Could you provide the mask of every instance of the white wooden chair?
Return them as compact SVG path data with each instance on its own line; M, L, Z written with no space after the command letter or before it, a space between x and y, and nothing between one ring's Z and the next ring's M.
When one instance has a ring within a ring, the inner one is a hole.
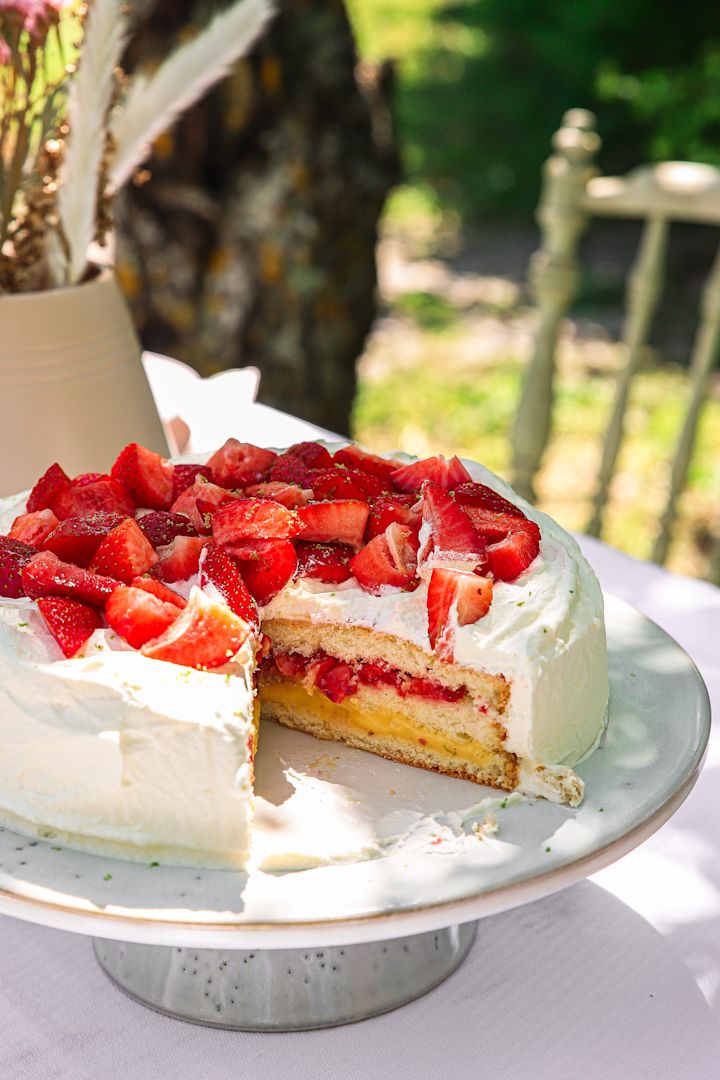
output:
M512 434L512 482L523 497L535 499L534 482L551 430L557 338L561 322L575 294L579 276L577 253L580 237L592 217L642 218L645 222L637 255L628 279L626 297L627 308L622 337L624 355L586 531L599 537L611 482L623 436L625 415L631 386L647 338L663 285L663 267L669 224L673 221L720 225L720 169L697 163L671 162L639 167L623 177L598 176L593 162L600 145L592 112L575 108L566 113L553 141L554 153L545 164L538 218L541 230L541 246L531 259L529 273L531 289L538 308L539 322L534 349L525 376ZM684 421L672 463L668 495L653 544L652 557L657 563L666 561L678 499L685 486L700 414L720 347L720 248L704 287L699 323L690 361L690 391ZM710 574L720 574L719 558Z

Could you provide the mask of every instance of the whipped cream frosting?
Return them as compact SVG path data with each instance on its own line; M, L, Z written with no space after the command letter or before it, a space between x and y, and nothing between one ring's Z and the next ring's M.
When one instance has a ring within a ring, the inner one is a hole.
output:
M253 729L252 651L249 644L224 668L209 673L142 657L108 629L95 631L79 657L66 661L32 601L0 599L0 685L4 689L0 726L0 818L15 828L93 851L146 860L156 857L170 863L242 867L248 855L252 806L251 764L248 743ZM573 539L551 519L527 506L504 482L478 464L464 462L473 477L511 499L539 524L542 535L540 555L516 582L495 584L491 611L475 625L456 628L454 652L457 664L505 677L511 686L506 746L520 758L520 789L557 799L557 784L546 783L545 771L573 776L569 768L593 749L602 734L608 691L603 605L599 584ZM388 589L378 597L364 592L353 579L336 587L301 578L287 586L262 612L262 616L363 625L404 639L430 652L427 630L426 581L411 594ZM0 532L6 533L16 515L23 511L27 493L0 500ZM193 584L176 583L186 596Z
M540 555L514 583L496 582L489 612L475 624L455 628L454 662L471 669L505 677L510 684L510 704L503 720L507 731L506 748L528 762L522 770L522 788L534 794L548 794L535 765L573 766L592 750L603 733L608 697L607 655L601 590L596 577L573 538L554 521L525 503L505 482L478 463L463 461L474 480L491 487L522 508L529 518L537 522L541 531ZM263 609L263 618L305 619L318 623L338 622L367 627L402 638L431 653L427 624L427 580L411 593L388 589L376 596L363 591L352 578L341 585L328 585L304 577L289 585Z

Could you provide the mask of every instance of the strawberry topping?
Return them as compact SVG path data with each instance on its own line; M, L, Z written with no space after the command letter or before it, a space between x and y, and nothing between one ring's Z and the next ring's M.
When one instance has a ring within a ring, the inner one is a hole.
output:
M54 509L53 504L55 500L59 495L70 487L71 481L59 464L53 463L35 484L27 500L27 512L33 512L47 508Z
M198 571L200 555L207 541L205 537L190 537L178 536L166 547L161 549L159 553L159 561L152 566L151 575L156 578L169 583L187 580Z
M387 481L398 468L398 463L381 457L365 451L354 443L335 452L333 456L334 463L344 465L352 469L358 469Z
M92 559L91 569L99 573L111 576L127 584L135 577L144 573L158 560L158 556L147 538L133 519L127 519L117 526L103 538Z
M173 624L181 609L175 604L166 602L144 589L122 585L115 589L107 601L105 615L108 625L134 648L139 649L150 640L160 636Z
M26 563L22 571L22 583L25 594L33 599L43 597L63 597L77 600L95 607L103 607L107 598L120 582L113 578L101 575L62 561L50 551L43 551L38 553Z
M371 540L350 562L350 568L362 588L367 592L378 594L384 586L392 586L404 589L417 584L417 544L413 531L393 521L384 533Z
M313 469L324 469L330 466L333 460L327 449L317 442L307 441L294 444L290 447L278 458L278 462L284 459L292 458Z
M296 547L298 564L297 569L297 577L309 577L327 583L338 584L352 577L352 572L349 567L349 563L354 554L354 549L348 545L340 544L327 544L298 541Z
M302 534L302 539L307 541L344 543L356 548L361 545L369 513L369 509L366 503L358 500L316 501L299 508L297 513L305 528Z
M82 517L70 517L59 523L45 541L43 547L57 555L62 560L84 567L88 566L103 538L126 519L122 514L114 512L98 512Z
M455 625L461 626L474 623L488 613L492 599L492 581L472 573L435 567L430 576L427 599L428 633L431 646L441 658L453 661L453 634Z
M58 520L52 510L48 508L43 510L28 513L21 515L14 520L8 535L13 539L40 548L45 540L58 524Z
M224 665L236 654L251 632L250 626L223 602L208 597L198 588L192 588L187 605L163 634L142 646L143 655L192 668L210 669Z
M184 608L187 602L185 598L166 585L159 580L148 575L135 577L131 582L131 586L136 589L141 589L153 595L166 603L171 604L180 609Z
M244 498L235 501L217 510L212 519L213 538L217 544L230 544L247 539L287 538L295 536L301 531L302 525L297 513L270 499Z
M159 510L169 509L173 496L173 480L174 468L172 464L158 454L135 443L131 443L123 449L112 467L111 474L114 480L123 484L131 494L138 506Z
M257 630L260 624L259 616L255 602L244 581L237 564L229 554L213 544L208 544L201 555L199 583L200 587L206 590L209 582L217 589L234 613L242 618Z
M459 569L473 570L485 562L485 544L462 506L456 503L452 495L436 484L429 482L423 486L423 520L429 524L431 545L426 543L420 553L419 561L422 565L431 555L433 564L441 564Z
M211 480L211 472L207 465L183 464L174 465L173 472L173 479L172 502L174 503L177 499L188 487L192 487L197 477L201 476L209 481Z
M210 518L217 508L241 497L207 480L202 476L198 476L192 485L185 490L172 504L171 510L172 514L184 514L191 522L197 533L208 534L211 529Z
M448 460L441 455L427 458L396 469L391 475L390 479L395 486L402 491L409 492L419 492L425 482L429 481L446 490L451 490L459 485L470 482L472 478L465 467L456 456Z
M267 604L293 577L297 568L297 555L292 541L285 539L244 540L238 545L232 545L226 550L238 560L241 574L250 593L259 605Z
M374 537L383 533L393 521L406 526L418 533L421 522L421 515L411 507L418 501L414 495L401 495L375 498L370 505L370 510L366 530L366 537L369 541Z
M100 512L118 513L125 517L134 516L135 504L127 489L120 483L112 479L104 479L78 485L74 484L54 497L52 508L59 519L63 520L70 517L81 517Z
M313 494L312 490L304 490L296 485L277 481L271 481L251 486L245 489L245 496L271 499L283 505L289 509L294 509L307 503Z
M176 536L197 536L197 531L188 517L183 514L164 511L155 511L144 515L138 519L138 525L154 548L160 547L171 543Z
M0 535L0 597L15 599L25 595L22 580L22 572L24 565L37 554L36 549L28 544Z
M213 482L221 487L230 488L237 488L257 483L264 479L267 473L277 458L277 454L272 451L241 442L231 437L223 446L211 456L207 463Z
M522 518L525 516L520 509L493 489L480 483L470 482L457 486L453 493L456 501L465 507L470 506L476 507L484 510Z
M75 600L60 598L40 598L38 602L38 608L48 628L55 638L66 658L72 658L87 641L94 631L102 626L102 618L97 610Z

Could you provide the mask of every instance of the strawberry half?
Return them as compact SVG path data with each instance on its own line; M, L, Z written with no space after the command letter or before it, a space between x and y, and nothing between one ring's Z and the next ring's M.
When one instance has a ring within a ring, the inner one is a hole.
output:
M245 496L271 499L283 505L290 510L302 505L306 505L313 494L312 490L304 490L296 485L275 481L269 481L245 488Z
M107 481L111 479L110 475L96 472L88 472L77 475L72 481L72 487L80 487L100 481Z
M24 567L37 553L35 548L20 541L14 540L6 536L0 536L0 597L15 599L25 595L22 579L22 572Z
M185 598L160 581L148 575L135 577L130 584L134 588L143 590L153 595L166 603L171 604L180 609L184 608L187 602Z
M201 476L209 481L211 480L211 472L207 465L183 464L174 465L173 472L173 482L172 503L188 488L192 486L198 476Z
M427 458L396 469L390 476L392 482L400 491L411 492L420 491L425 482L429 481L446 490L451 490L462 484L473 481L470 475L460 460L455 456L448 460L441 455Z
M40 598L38 602L38 608L48 628L57 641L66 658L73 657L87 641L94 631L102 626L102 618L97 610L75 600L59 598Z
M58 496L70 487L70 479L58 463L53 463L39 479L31 491L27 501L27 512L33 512L48 508L53 509L53 503Z
M358 469L387 481L398 468L398 463L365 451L354 443L335 452L332 460L337 464L344 465L352 469Z
M174 622L182 609L175 604L166 602L144 589L123 585L117 587L108 599L105 609L105 616L109 626L135 649L139 649L147 642L162 635Z
M136 443L130 443L122 450L112 467L111 474L114 480L124 485L130 493L138 506L159 510L167 510L172 503L174 466L160 455Z
M18 516L13 522L8 535L14 539L30 545L36 548L40 548L45 540L58 524L58 520L52 510L48 508L43 510L28 513Z
M255 628L259 629L260 621L256 605L233 558L215 545L209 544L202 553L199 569L199 586L204 590L209 582L218 590L233 612Z
M171 543L176 536L197 536L197 531L188 517L183 514L166 511L154 511L144 515L138 519L138 525L153 547L157 548Z
M227 488L237 488L257 483L264 479L278 456L275 452L249 444L241 443L236 439L230 437L223 446L210 457L206 464L210 471L212 480L217 485Z
M492 575L496 581L514 581L527 569L539 554L540 546L540 531L536 523L525 519L516 529L509 532L505 539L488 546L484 572Z
M225 603L209 598L198 587L193 587L186 607L181 611L172 624L162 635L147 642L142 648L143 655L192 668L210 669L224 665L236 654L252 631L248 623L231 611Z
M330 466L333 460L328 450L319 443L311 441L305 441L294 444L285 451L278 460L292 458L301 462L309 468L316 469L324 469Z
M358 500L317 501L297 509L297 514L305 527L302 533L302 539L308 541L345 543L357 548L361 545L370 509L366 503Z
M198 476L192 485L185 490L172 504L171 510L172 514L184 514L191 522L197 533L208 534L211 528L210 518L217 508L241 497L209 481L202 476Z
M351 561L349 565L351 570L361 587L367 592L378 594L385 585L406 589L416 583L417 573L417 541L411 529L394 522L388 526L386 532L373 538Z
M473 570L485 562L485 544L462 506L456 503L452 495L436 484L429 482L423 486L423 520L430 525L430 537L421 550L419 560L421 565L431 559L433 563L456 569Z
M216 544L230 544L247 539L289 538L297 535L301 530L302 526L297 513L270 499L241 498L217 510L212 519L212 528L213 538Z
M297 555L292 541L285 539L245 540L239 544L229 546L227 550L238 562L241 574L250 593L259 605L267 604L291 579L297 570Z
M144 573L158 560L158 555L134 519L126 519L104 537L96 551L91 564L91 569L99 573L111 576L127 584L135 577Z
M206 537L188 537L178 536L166 547L159 552L159 561L154 564L151 570L151 576L169 583L186 580L198 572L200 555L207 541Z
M453 635L455 626L462 626L474 623L488 613L492 600L492 582L487 578L468 572L439 568L434 568L430 576L427 599L428 633L431 647L441 658L451 662L453 658Z
M112 479L106 479L82 484L78 486L73 485L59 494L53 501L53 509L58 518L63 520L70 517L81 517L100 512L118 513L125 517L134 516L135 504L128 491L122 484Z
M294 484L303 489L311 488L311 480L314 474L315 470L299 458L286 454L278 458L269 471L267 478L269 482L280 482L288 484Z
M298 541L296 545L297 559L297 577L309 577L327 583L338 584L352 577L352 572L348 566L354 554L354 549L348 545L340 544L327 544Z
M311 485L316 499L358 498L364 500L384 494L392 493L392 486L387 480L362 470L343 467L335 467L334 469L324 470L313 475Z
M122 514L114 512L98 512L84 517L70 517L59 523L43 544L44 549L51 551L62 560L83 567L88 566L103 538L126 519Z
M22 571L22 583L25 595L34 599L45 597L61 597L78 600L83 603L102 608L107 598L120 583L116 579L91 572L60 560L51 551L43 551L38 553L26 563Z
M370 510L365 535L368 540L383 533L393 521L407 526L417 532L421 524L421 515L411 507L417 502L416 495L400 495L375 498L370 505Z
M470 506L480 508L487 511L499 513L517 517L525 517L524 513L516 506L493 489L480 483L471 482L462 484L455 488L453 493L456 501L465 507Z

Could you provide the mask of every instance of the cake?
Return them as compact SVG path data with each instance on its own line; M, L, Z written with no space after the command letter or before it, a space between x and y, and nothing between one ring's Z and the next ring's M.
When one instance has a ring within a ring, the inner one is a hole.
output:
M583 799L583 784L573 767L596 747L604 729L608 690L602 598L596 578L572 538L553 521L522 502L499 478L477 464L439 456L411 462L375 456L353 445L332 449L320 443L302 443L278 453L231 440L204 461L172 463L133 443L122 451L109 475L87 474L71 479L54 463L31 490L0 503L0 787L0 821L24 834L54 838L69 846L125 858L189 865L244 867L250 850L254 759L260 716L403 763L575 806Z

